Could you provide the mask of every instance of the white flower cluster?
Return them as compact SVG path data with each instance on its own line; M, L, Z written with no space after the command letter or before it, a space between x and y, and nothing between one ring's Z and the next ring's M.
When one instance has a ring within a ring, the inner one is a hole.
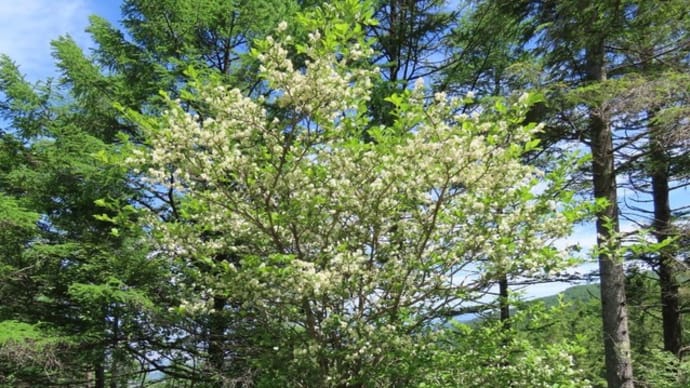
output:
M296 344L290 351L314 354L333 346L332 337L350 354L343 362L382 362L388 349L414 348L411 335L428 323L443 317L439 311L479 292L492 273L530 274L565 262L548 247L548 242L567 233L569 226L553 205L533 194L542 172L521 162L524 144L533 136L534 129L457 115L460 101L438 94L426 105L424 82L402 97L395 125L386 129L369 122L364 102L370 98L372 69L351 68L349 63L369 54L370 49L354 45L347 56L318 52L319 35L314 31L305 50L308 61L299 69L290 61L285 43L268 39L268 48L260 55L262 75L273 91L268 98L248 99L239 90L208 86L198 91L210 110L203 119L173 103L162 128L148 133L151 151L137 153L133 161L150 167L147 175L154 183L167 186L172 168L177 192L183 193L187 226L155 224L164 254L191 259L231 251L245 258L226 275L232 280L224 287L264 319L301 328L311 339L301 348ZM472 282L453 281L470 266L484 272ZM364 141L366 130L378 130L382 135L375 141ZM201 237L202 231L215 231L216 238Z
M281 43L274 41L272 37L268 36L269 49L257 57L261 60L260 71L278 96L279 105L292 107L298 115L313 116L332 121L348 111L356 109L363 102L368 100L371 86L371 79L376 73L374 69L356 69L348 68L348 63L372 54L371 48L364 50L356 45L338 60L335 52L325 56L319 55L315 46L321 38L319 31L309 33L309 40L315 45L308 45L305 53L308 58L305 62L304 69L296 70L292 62L288 57L288 51Z

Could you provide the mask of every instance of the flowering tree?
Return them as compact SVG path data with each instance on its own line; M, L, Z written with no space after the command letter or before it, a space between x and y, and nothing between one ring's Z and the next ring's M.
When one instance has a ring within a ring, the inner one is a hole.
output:
M530 97L524 96L512 107L497 106L502 118L469 117L456 113L466 101L438 94L427 100L424 83L388 99L396 108L394 125L384 126L373 123L366 107L377 70L363 64L372 51L359 26L372 22L370 12L356 0L325 7L302 21L311 32L305 42L287 35L284 22L273 37L257 43L253 53L261 63L261 79L271 92L255 99L210 80L194 80L191 112L186 102L173 101L162 119L136 117L147 137L148 145L134 150L130 161L153 185L169 187L177 195L176 222L162 222L149 217L151 231L158 244L157 254L172 259L186 275L174 280L181 290L193 288L202 290L194 298L184 302L180 309L189 312L212 309L214 298L228 298L228 318L242 320L254 344L248 356L260 380L280 385L331 386L366 384L388 386L410 382L417 366L429 360L437 331L459 307L482 296L496 274L534 274L562 267L567 261L549 243L567 234L577 211L552 196L557 179L521 162L521 156L538 146L532 137L539 127L519 124ZM299 69L287 57L293 52L306 59ZM220 274L210 281L201 268Z

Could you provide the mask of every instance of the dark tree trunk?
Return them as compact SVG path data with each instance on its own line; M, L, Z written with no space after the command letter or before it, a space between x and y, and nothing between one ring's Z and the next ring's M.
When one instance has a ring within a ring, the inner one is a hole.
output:
M93 367L94 367L94 373L95 377L94 386L96 388L106 388L106 353L107 345L99 345ZM107 305L101 306L101 322L103 322L103 334L104 338L108 337L106 329L108 326L107 318L109 310Z
M106 387L105 370L105 364L103 359L100 359L95 363L94 368L95 378L94 387L97 388L104 388Z
M213 304L213 310L210 317L209 338L208 353L209 351L209 361L214 370L214 373L222 374L224 369L225 360L224 345L225 333L227 326L224 315L224 311L226 304L226 298L222 297L214 297Z
M619 226L612 135L608 118L599 106L590 107L589 129L592 158L593 188L595 199L606 199L607 205L598 211L596 219L597 242L599 253L600 284L604 335L606 373L608 388L633 387L633 379L625 286L625 275L622 258L616 254L619 243L616 236L619 230ZM594 43L587 49L586 68L588 81L598 82L606 80L604 40Z
M675 275L673 248L667 247L660 250L659 261L659 278L661 291L664 349L678 356L682 345L682 324L679 306L679 286ZM652 226L654 234L658 242L662 242L671 237L672 231L669 197L670 193L668 171L668 158L655 130L650 128L650 152L652 191L654 207L654 220Z
M506 275L501 275L499 282L499 295L500 315L500 319L503 323L505 328L509 327L508 321L510 317L510 306L508 300L509 294L508 281Z
M120 309L116 306L113 308L112 327L112 355L110 369L110 388L116 388L120 385L119 366L120 361L120 356L118 351L119 347L120 335L120 326L119 313Z

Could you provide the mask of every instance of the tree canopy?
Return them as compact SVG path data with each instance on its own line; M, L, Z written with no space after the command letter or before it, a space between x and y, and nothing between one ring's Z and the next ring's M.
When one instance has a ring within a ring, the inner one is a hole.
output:
M683 316L686 301L687 213L672 194L687 185L688 5L674 0L650 8L648 2L496 1L235 1L123 1L120 25L94 15L88 30L96 45L88 55L68 36L56 37L52 47L60 78L29 84L9 56L0 58L0 255L0 385L149 386L349 386L678 386L688 381ZM571 267L584 259L562 243L582 220L595 220L599 284L579 297L540 302L524 300L518 286L573 278ZM625 263L632 259L647 263L646 269ZM640 228L628 233L629 220Z

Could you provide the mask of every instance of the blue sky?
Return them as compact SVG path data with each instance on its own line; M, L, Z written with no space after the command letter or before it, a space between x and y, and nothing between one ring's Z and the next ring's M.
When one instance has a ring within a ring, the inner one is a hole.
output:
M0 1L0 53L7 54L19 65L22 72L31 81L36 81L51 76L55 76L55 67L51 52L50 41L62 35L68 34L84 48L90 47L90 39L85 30L88 25L88 17L94 13L115 22L119 19L121 1L103 0L24 0L14 1Z

